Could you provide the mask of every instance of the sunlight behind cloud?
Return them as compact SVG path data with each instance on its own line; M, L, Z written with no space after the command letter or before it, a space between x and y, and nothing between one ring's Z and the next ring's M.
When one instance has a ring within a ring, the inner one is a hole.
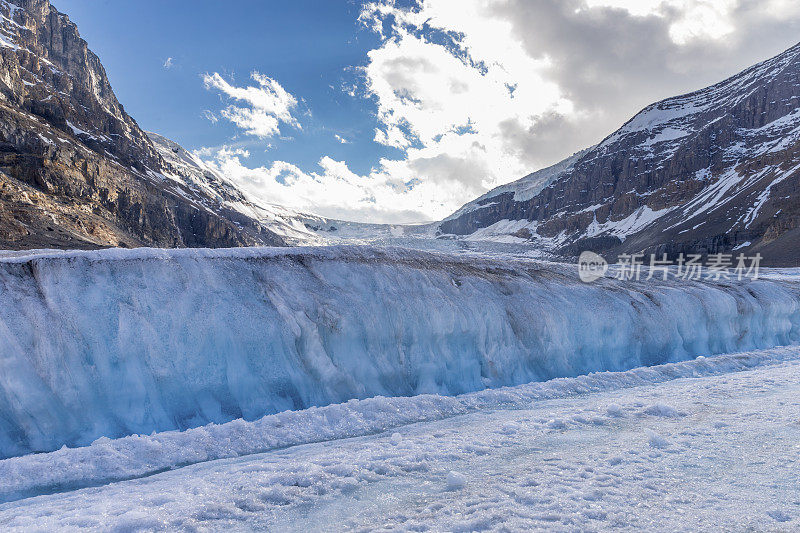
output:
M683 44L693 39L719 39L735 30L732 18L732 12L739 5L739 0L586 0L586 6L591 7L611 7L623 9L636 16L645 16L649 15L664 16L668 14L672 20L669 29L669 33L675 43Z

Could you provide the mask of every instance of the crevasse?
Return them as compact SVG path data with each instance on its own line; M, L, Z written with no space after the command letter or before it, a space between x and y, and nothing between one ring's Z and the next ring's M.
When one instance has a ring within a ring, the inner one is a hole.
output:
M602 280L588 285L579 282L574 267L532 261L449 255L367 247L221 250L110 250L95 252L16 254L0 258L0 458L87 444L102 436L115 437L194 427L241 418L251 421L266 414L374 396L402 396L433 392L447 395L608 370L621 370L708 355L792 344L800 342L800 288L796 282L772 280L710 283Z

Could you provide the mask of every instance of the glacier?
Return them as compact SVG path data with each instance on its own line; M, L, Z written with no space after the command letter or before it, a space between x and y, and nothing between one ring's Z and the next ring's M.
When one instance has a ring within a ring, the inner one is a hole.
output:
M236 420L253 421L270 414L379 396L452 395L602 371L621 371L711 355L797 344L800 339L800 285L792 278L718 282L650 281L636 283L605 279L589 285L578 282L577 267L518 258L500 259L473 254L458 255L365 246L278 249L200 250L119 249L83 252L6 252L0 261L0 458L88 445L99 439L186 429Z

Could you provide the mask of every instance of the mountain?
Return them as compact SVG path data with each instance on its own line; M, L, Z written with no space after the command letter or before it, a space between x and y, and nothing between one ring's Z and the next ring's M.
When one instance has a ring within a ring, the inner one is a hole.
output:
M263 204L252 200L226 177L175 142L155 133L149 132L148 136L156 149L174 171L165 175L179 187L187 188L203 198L213 200L208 207L218 213L220 210L233 211L259 222L281 238L284 243L289 245L312 244L323 244L329 241L316 231L348 223L328 219L316 215L300 212L274 204Z
M66 15L57 11L47 0L0 0L0 248L94 248L107 246L216 247L287 244L285 240L270 228L268 212L262 218L233 185L214 175L191 167L197 162L185 159L187 153L166 139L146 134L117 100L102 65Z
M613 257L621 253L711 253L730 252L761 253L769 265L800 265L800 44L781 54L711 87L649 105L602 142L552 167L495 190L465 206L439 224L439 234L527 242L559 257L574 257L584 250L592 250Z

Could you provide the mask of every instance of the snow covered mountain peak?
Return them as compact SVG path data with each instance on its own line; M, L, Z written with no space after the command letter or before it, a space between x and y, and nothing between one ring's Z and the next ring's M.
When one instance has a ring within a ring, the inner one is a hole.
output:
M800 193L797 181L800 157L800 44L711 87L651 104L600 143L544 171L544 186L531 195L518 194L536 174L491 192L464 207L440 224L440 233L489 239L517 239L557 255L573 257L586 248L605 253L713 253L740 250L764 255L772 264L798 264L800 258Z
M651 144L676 139L701 129L709 124L701 122L712 114L711 122L723 116L763 86L776 78L800 56L800 43L781 54L747 69L725 80L707 88L683 95L672 97L648 106L601 143L599 149L612 144L624 136L646 132L653 136L661 136L661 140L654 140L651 136ZM764 116L764 120L769 120L769 116Z
M525 201L530 199L558 178L570 172L577 161L592 148L589 148L578 152L558 163L532 173L517 181L497 187L471 202L467 204L444 220L458 219L463 214L485 207L492 204L492 199L502 194L513 193L515 201Z

